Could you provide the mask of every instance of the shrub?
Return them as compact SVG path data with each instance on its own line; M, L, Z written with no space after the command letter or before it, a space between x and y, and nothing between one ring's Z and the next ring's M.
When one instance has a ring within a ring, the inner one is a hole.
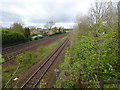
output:
M32 34L31 37L36 36L38 35L36 34Z
M118 32L114 32L114 30L109 27L105 26L101 21L97 23L93 26L96 26L97 30L96 32L96 29L91 30L91 28L85 29L87 28L87 24L86 27L82 28L82 26L79 27L74 34L74 32L71 32L72 36L73 34L75 35L71 40L71 44L70 48L66 53L64 62L60 65L59 70L60 70L60 74L56 82L55 87L55 88L59 88L64 87L64 88L69 87L70 89L72 85L73 86L73 88L75 83L80 80L83 82L97 82L97 79L102 79L106 81L112 80L116 80L120 78L120 71L119 66L120 68L120 62L118 58L118 51L119 53L118 46ZM116 88L115 84L114 86L110 85L111 86L105 86L105 88ZM87 88L94 88L98 86L96 86L90 86ZM64 75L67 71L69 74L69 76ZM100 33L103 32L107 32L103 34ZM95 33L98 36L94 36ZM69 77L69 79L65 79L67 77ZM113 24L114 26L114 23ZM68 81L69 80L69 83Z
M15 32L12 32L8 30L2 30L2 44L15 43L13 42L24 41L25 39L25 38L23 34Z

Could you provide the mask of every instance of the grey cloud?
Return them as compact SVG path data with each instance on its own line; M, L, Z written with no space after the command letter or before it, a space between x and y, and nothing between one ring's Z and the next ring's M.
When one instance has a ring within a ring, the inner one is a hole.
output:
M73 9L74 11L73 3L58 4L49 2L47 2L43 4L44 9L47 13L49 15L46 15L42 17L40 15L43 13L39 14L39 16L38 17L34 16L33 15L32 19L30 19L31 22L38 23L44 23L48 21L48 20L52 20L56 22L61 22L59 23L64 22L73 22L74 16Z
M72 22L73 21L73 17L68 14L61 13L60 15L59 13L59 16L55 14L48 19L52 19L56 22L61 22L59 23L64 22Z
M42 19L42 17L37 18L39 17L34 17L31 19L29 19L30 22L35 23L44 23L48 20L46 19Z
M34 2L34 0L30 0L32 2L29 2L29 0L24 0L26 1L18 0L20 1L13 0L4 2L4 0L1 1L3 1L2 5L3 3L2 7L6 10L2 11L2 20L3 24L5 22L15 22L16 20L25 19L26 22L31 23L36 23L34 24L41 23L45 23L50 20L52 20L56 22L57 23L69 23L74 22L74 18L76 13L75 10L76 1L75 3L71 2L64 2L60 3L56 0L43 0L43 1L41 0ZM19 12L14 12L18 9L15 9L15 11L12 11L13 8L17 8L16 7L21 10L20 11L18 15L17 13ZM22 11L23 9L23 13ZM25 15L24 13L25 11ZM33 2L35 3L32 3Z
M40 16L38 17L33 16L32 19L29 19L30 22L37 23L45 23L50 20L52 20L59 23L60 21L60 23L63 22L72 22L73 20L73 16L72 15L68 13L67 15L67 13L63 13L59 12L60 13L55 12L53 13L51 13L48 17L44 17L46 18Z
M12 1L6 0L1 0L0 2L0 6L2 6L3 10L5 6L7 8L15 6L20 7L24 7L25 5L25 3L23 2L20 1L22 0L10 0Z
M17 20L21 19L21 16L11 12L2 11L1 14L2 12L2 22L13 22Z

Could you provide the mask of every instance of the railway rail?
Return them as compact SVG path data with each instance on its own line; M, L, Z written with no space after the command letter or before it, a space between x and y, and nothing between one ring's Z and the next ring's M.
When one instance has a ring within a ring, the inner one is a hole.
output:
M48 73L48 71L54 63L56 59L63 49L67 44L69 40L67 38L59 47L52 52L50 56L46 58L44 62L31 76L20 88L20 90L28 89L29 88L30 89L37 88L37 87L39 83L43 78L45 75L47 71Z
M50 42L65 36L67 35L65 34L61 35L55 36L49 38L45 38L45 39L33 41L22 44L17 45L5 48L2 49L2 58L6 59L5 60L4 62L0 63L0 64L4 64L6 62L15 58L16 58L17 55L23 53L27 51L33 51L34 50L41 45L47 43L45 42Z

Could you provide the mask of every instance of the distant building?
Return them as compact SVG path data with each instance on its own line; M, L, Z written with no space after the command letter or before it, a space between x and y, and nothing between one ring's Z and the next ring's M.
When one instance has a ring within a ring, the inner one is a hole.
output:
M37 34L35 33L40 32L42 35L44 32L45 31L41 28L36 28L38 29L31 29L31 34Z
M36 34L37 32L37 30L35 29L33 29L31 30L30 31L31 34Z
M48 30L50 31L46 34L50 35L54 34L53 30Z

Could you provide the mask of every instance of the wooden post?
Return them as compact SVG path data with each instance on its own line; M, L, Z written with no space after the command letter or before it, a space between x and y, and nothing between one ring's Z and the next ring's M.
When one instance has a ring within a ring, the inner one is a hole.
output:
M119 77L117 85L118 89L119 90L120 90L120 79Z
M104 80L103 79L99 77L98 79L97 77L97 85L99 89L100 87L100 90L103 90L104 86Z
M75 84L75 87L79 88L83 88L81 81L83 80L79 79L78 79Z

